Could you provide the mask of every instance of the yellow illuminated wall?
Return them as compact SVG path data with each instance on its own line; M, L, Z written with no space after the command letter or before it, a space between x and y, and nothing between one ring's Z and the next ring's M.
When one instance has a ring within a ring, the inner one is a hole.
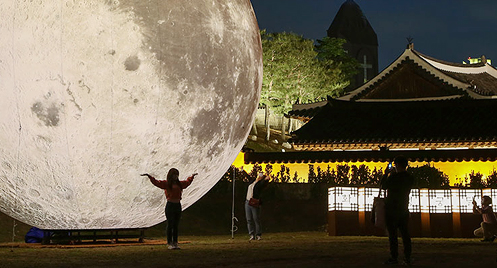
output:
M456 183L456 178L464 178L473 171L483 173L483 180L494 171L492 170L497 170L497 162L492 162L488 161L484 162L480 161L473 161L469 162L429 162L430 165L435 167L450 177L450 184L453 185ZM315 170L318 166L325 171L329 165L331 169L336 169L336 166L346 164L359 166L363 164L367 166L370 170L379 169L384 169L388 163L384 162L336 162L334 163L301 163L297 164L293 163L285 163L284 165L289 168L291 177L297 172L299 177L301 177L304 182L306 182L308 178L309 164L313 164ZM250 172L253 168L253 164L244 164L244 154L240 153L233 164L236 168L243 168L246 172ZM410 167L422 166L427 164L427 162L409 162ZM273 168L273 176L280 170L280 164L272 164ZM265 168L266 164L261 164L262 168Z

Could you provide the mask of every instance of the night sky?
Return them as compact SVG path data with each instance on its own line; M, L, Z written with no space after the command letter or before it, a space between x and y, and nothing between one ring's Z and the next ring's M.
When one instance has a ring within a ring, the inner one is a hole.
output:
M497 0L406 0L355 0L362 10L378 36L379 48L379 66L380 70L384 69L404 51L409 36L414 38L413 42L417 51L441 60L460 63L470 57L479 57L483 55L493 60L492 65L497 67ZM340 7L346 0L251 0L257 17L260 29L266 29L270 32L292 32L314 40L324 38L327 31Z

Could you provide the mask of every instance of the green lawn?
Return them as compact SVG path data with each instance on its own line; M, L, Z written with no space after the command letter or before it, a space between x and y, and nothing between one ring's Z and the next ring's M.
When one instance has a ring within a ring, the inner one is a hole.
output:
M180 240L190 242L182 245L182 250L167 250L166 245L143 245L81 248L73 247L32 248L16 247L20 244L4 244L0 249L0 267L131 267L135 268L146 267L270 267L384 267L382 263L388 256L388 240L384 237L332 237L320 232L301 232L297 233L283 233L265 234L262 241L249 242L245 234L237 234L233 240L230 236L180 236ZM414 267L497 267L497 244L482 243L477 239L441 239L413 238Z

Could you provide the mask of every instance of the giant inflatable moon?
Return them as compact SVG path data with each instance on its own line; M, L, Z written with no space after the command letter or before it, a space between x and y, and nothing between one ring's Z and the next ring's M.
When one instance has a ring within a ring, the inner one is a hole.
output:
M29 1L13 0L0 2L0 210L18 220L43 229L89 229L149 227L164 220L165 193L138 174L147 172L163 180L171 167L178 168L181 180L195 172L200 173L192 185L184 191L182 203L185 209L203 196L222 176L236 157L247 138L258 104L262 79L262 52L258 26L249 0L73 0Z

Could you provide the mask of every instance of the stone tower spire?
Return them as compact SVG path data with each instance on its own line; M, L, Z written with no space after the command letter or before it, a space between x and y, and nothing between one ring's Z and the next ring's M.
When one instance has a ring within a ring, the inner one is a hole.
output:
M357 3L352 0L348 0L343 3L326 33L329 37L342 38L348 41L343 48L354 58L359 62L360 66L358 73L352 81L348 89L352 90L360 86L378 74L378 40L375 32Z

